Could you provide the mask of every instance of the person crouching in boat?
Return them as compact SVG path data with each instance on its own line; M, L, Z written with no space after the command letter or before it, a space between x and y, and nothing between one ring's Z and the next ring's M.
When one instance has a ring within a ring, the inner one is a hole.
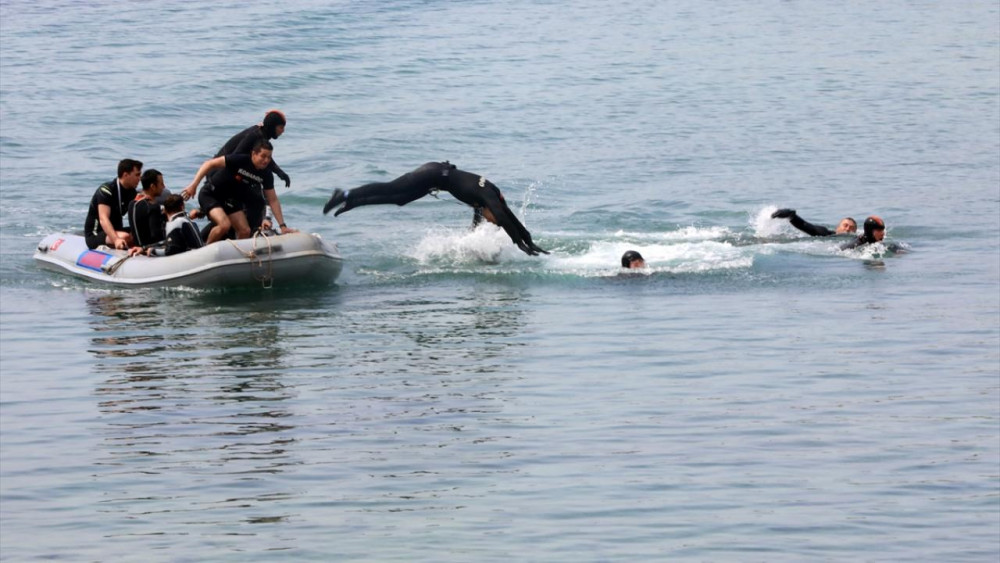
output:
M168 256L182 253L195 248L199 248L204 245L196 225L187 217L184 207L184 200L182 196L174 194L167 197L163 205L167 218L165 229L166 237L162 246L151 247L144 249L136 247L129 251L132 256L141 253L151 256Z
M230 229L234 229L237 238L247 238L252 234L246 213L247 205L255 195L262 192L283 234L297 231L288 227L284 222L282 210L272 182L265 184L264 175L272 173L268 169L274 148L268 140L260 139L254 146L250 154L234 154L212 158L202 164L191 183L181 193L186 201L196 195L199 182L210 172L214 172L209 181L198 196L198 203L214 224L205 243L209 244L225 238Z

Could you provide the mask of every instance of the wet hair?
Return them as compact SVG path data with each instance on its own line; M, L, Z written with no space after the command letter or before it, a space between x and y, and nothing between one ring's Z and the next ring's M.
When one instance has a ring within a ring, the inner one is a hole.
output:
M262 123L262 129L266 138L270 139L276 137L276 131L277 127L286 125L286 120L284 115L280 110L272 109L266 113Z
M175 213L183 210L184 206L184 200L182 196L178 194L170 194L165 200L163 204L165 211L169 214Z
M875 230L884 230L885 226L884 221L878 216L869 216L864 223L864 232L865 236L871 239Z
M629 250L624 253L621 259L621 263L622 267L627 268L631 267L631 262L637 260L644 260L640 253L633 250Z
M117 173L119 178L138 167L141 170L143 163L139 161L131 159L122 159L118 164Z
M141 183L144 191L152 187L157 183L157 179L162 175L158 170L154 169L149 169L142 173L141 179Z
M260 139L253 145L252 153L256 153L263 149L269 150L273 151L273 146L268 140L264 139Z

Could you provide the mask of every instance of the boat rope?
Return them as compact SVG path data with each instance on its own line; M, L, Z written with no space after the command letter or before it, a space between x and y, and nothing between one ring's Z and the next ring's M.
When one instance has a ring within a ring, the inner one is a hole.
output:
M112 264L106 268L106 273L110 276L114 276L118 270L126 261L132 257L131 255L127 255L122 258L116 262Z
M234 248L250 261L252 274L254 266L261 268L261 275L253 274L254 279L261 282L263 288L268 289L272 287L273 279L272 246L269 236L258 230L254 234L251 240L251 250L245 253L232 239L227 239ZM267 253L266 258L257 253L257 241L258 237L264 238L267 246Z

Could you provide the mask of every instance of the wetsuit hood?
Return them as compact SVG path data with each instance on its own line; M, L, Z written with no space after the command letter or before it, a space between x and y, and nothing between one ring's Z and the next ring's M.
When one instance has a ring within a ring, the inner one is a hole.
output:
M631 262L635 260L643 260L643 258L639 252L633 250L629 250L622 255L621 262L622 267L627 268L631 267Z
M875 242L874 233L877 230L884 230L885 226L884 222L879 216L869 216L864 223L864 237L870 242Z
M276 138L276 131L277 127L286 125L286 120L284 114L279 110L269 110L264 117L262 124L262 131L266 139L270 140Z

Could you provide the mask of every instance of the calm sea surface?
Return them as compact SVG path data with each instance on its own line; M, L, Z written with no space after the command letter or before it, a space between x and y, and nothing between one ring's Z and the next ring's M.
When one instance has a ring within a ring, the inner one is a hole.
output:
M482 2L91 2L1 0L0 22L0 560L94 561L676 561L998 561L1000 546L1000 6L997 1L928 2ZM273 106L289 116L274 157L293 178L278 191L289 225L336 240L346 259L336 286L243 291L113 290L42 272L30 257L43 235L81 228L91 194L125 156L159 169L176 192L230 135L259 120ZM320 210L332 189L392 178L429 161L445 159L493 180L549 256L526 257L492 226L469 231L470 212L448 196L324 217ZM878 213L903 251L837 251L839 241L807 238L769 213L788 206L819 225ZM616 263L629 247L644 253L651 268L624 276Z

